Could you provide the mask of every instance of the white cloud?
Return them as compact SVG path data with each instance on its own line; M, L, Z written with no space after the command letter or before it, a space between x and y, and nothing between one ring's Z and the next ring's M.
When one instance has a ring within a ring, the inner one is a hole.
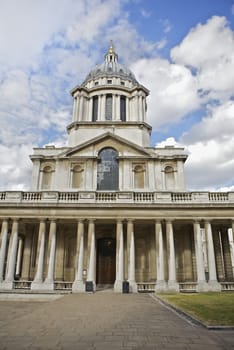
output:
M233 95L234 85L234 34L229 25L225 17L214 16L204 24L199 24L189 32L180 45L171 50L171 58L178 64L184 65L195 69L198 82L198 88L206 103L210 98L214 99L227 100Z
M234 4L232 4L231 8L231 12L233 16L234 14Z
M30 179L32 168L31 162L29 158L29 154L31 154L33 145L31 144L16 145L9 147L0 144L0 161L1 165L0 170L0 190L28 190L30 183Z
M229 101L223 105L210 108L209 115L205 117L185 134L179 141L188 147L187 148L190 154L186 164L188 179L188 187L194 189L211 188L221 188L229 184L233 183L234 163L234 137L233 133L234 127L234 101Z
M150 89L151 93L148 99L148 119L154 128L175 123L181 120L186 114L191 112L199 107L199 99L197 93L196 80L192 75L189 69L181 65L173 64L166 60L158 58L153 59L143 59L138 61L132 66L132 70L136 73L138 80L148 88Z

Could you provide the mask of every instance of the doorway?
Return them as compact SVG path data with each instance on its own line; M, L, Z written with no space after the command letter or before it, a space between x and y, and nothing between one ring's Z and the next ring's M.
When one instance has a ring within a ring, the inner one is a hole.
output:
M99 284L114 284L116 276L116 239L112 238L101 238L97 240L97 260L96 283Z

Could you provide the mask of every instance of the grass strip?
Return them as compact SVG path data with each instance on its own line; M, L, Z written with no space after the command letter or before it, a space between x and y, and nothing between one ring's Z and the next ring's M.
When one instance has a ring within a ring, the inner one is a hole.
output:
M158 294L159 297L164 300L192 316L196 318L204 323L209 326L234 326L234 293L230 292L224 293L217 293L213 292L211 293L193 293L185 294L181 293L177 294Z

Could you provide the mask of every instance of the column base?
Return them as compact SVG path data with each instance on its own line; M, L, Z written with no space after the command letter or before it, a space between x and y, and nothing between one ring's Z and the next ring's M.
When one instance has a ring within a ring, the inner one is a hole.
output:
M5 280L1 283L0 284L0 289L5 290L10 290L14 289L13 286L14 288L14 283L13 281L9 281Z
M72 285L72 292L75 293L81 293L85 292L85 283L82 281L77 281L79 280L75 281L74 281Z
M116 280L114 284L114 292L121 293L122 293L123 289L123 281L119 280Z
M138 292L137 283L134 281L128 281L129 283L129 292L132 293L137 293Z
M54 283L53 281L49 281L45 280L44 283L41 284L40 287L41 290L54 290Z
M208 283L204 281L198 281L197 284L196 291L199 292L207 292L209 289Z
M39 290L43 289L43 281L41 280L34 280L36 281L32 281L31 286L31 290Z
M220 283L219 283L215 280L213 281L208 281L208 291L216 291L221 292L221 287Z
M168 281L167 286L167 291L173 293L178 293L179 291L179 284L175 281Z
M155 292L159 292L159 293L163 292L167 292L167 283L164 281L157 281L156 283Z

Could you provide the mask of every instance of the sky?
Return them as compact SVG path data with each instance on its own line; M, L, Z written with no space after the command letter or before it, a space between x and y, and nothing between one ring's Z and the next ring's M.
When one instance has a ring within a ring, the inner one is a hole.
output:
M186 180L186 188L190 191L234 191L234 0L39 0L0 0L0 191L13 190L30 190L30 181L32 166L29 155L33 153L33 148L53 144L59 147L66 145L67 140L66 127L72 120L72 99L70 92L73 87L82 83L89 71L97 64L101 63L112 39L120 61L131 69L140 83L150 90L147 105L148 122L152 127L152 146L179 145L184 147L189 156L185 164Z

